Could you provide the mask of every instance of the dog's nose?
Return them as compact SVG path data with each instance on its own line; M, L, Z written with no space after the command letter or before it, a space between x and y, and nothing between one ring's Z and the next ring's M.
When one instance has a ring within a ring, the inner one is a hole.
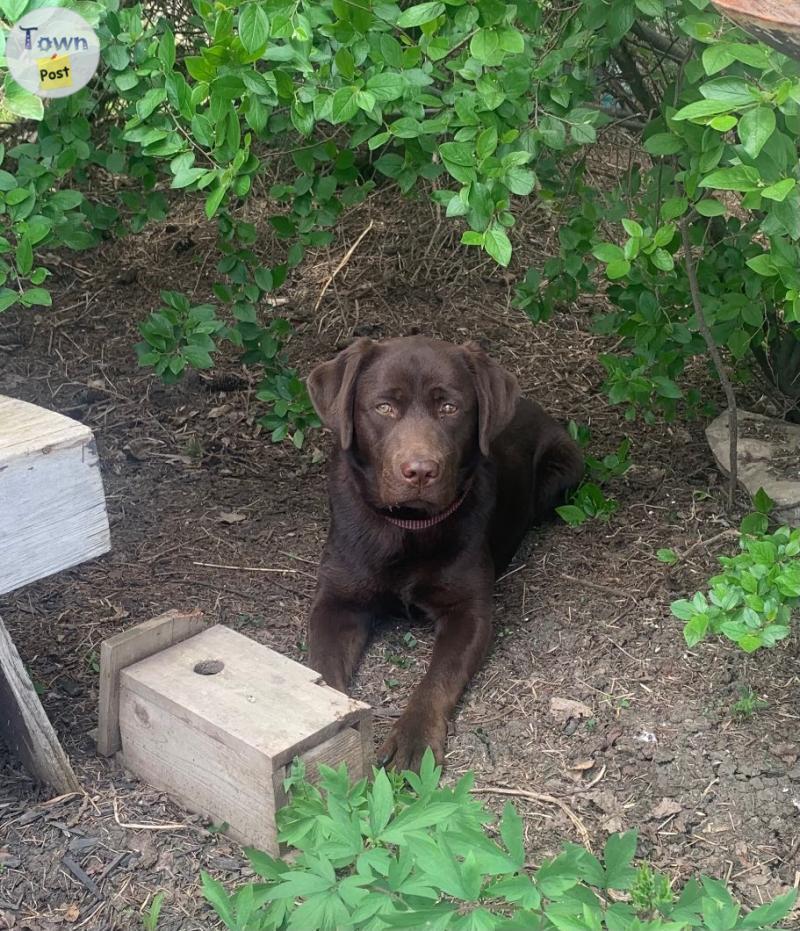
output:
M434 460L415 460L408 461L401 465L400 470L405 481L410 484L422 487L432 483L438 478L440 471L440 464Z

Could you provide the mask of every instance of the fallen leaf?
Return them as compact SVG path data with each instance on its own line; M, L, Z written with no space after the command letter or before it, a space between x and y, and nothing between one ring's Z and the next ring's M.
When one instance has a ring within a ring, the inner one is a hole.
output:
M569 699L557 697L553 697L550 701L550 713L560 721L565 722L571 719L575 718L579 719L592 717L593 713L591 709L585 704L581 702Z
M70 923L76 922L80 916L80 910L77 904L73 903L67 908L64 916L64 920Z
M586 771L592 769L595 765L595 761L592 759L578 761L569 768L575 771Z
M218 520L223 523L230 524L235 524L247 520L247 515L237 512L221 512L218 517Z
M661 820L679 814L682 810L682 806L674 800L667 798L663 798L651 811L649 817L653 820Z

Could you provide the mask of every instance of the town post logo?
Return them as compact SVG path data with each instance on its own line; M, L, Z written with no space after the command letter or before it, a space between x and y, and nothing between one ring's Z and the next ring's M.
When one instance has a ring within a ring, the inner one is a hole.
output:
M71 10L53 7L44 7L28 13L9 29L6 44L6 56L9 70L16 81L27 90L42 97L63 97L75 93L87 84L96 71L99 59L99 41L95 32L83 17Z

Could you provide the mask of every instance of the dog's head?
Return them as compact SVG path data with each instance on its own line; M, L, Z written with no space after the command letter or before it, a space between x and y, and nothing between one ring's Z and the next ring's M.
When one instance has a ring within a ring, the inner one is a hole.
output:
M407 337L376 343L367 339L358 340L332 360L315 367L308 379L310 397L324 424L332 431L342 449L349 450L365 478L365 491L372 506L379 508L408 508L430 514L443 510L456 499L471 468L481 455L488 456L492 441L511 421L519 395L517 380L487 356L475 342L459 346L422 337Z

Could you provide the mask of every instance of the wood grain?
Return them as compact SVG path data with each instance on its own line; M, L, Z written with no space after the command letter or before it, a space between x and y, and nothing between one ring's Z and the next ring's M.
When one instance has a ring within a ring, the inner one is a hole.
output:
M207 625L200 611L187 612L172 610L111 637L101 644L99 705L98 724L96 738L98 754L109 757L121 748L119 725L119 675L121 670L154 654L199 633Z
M107 552L110 547L109 528L96 448L90 428L59 414L26 402L0 396L0 595Z
M81 791L78 781L50 723L8 631L0 617L0 734L11 750L17 754L32 777L50 786L59 794L64 794Z

